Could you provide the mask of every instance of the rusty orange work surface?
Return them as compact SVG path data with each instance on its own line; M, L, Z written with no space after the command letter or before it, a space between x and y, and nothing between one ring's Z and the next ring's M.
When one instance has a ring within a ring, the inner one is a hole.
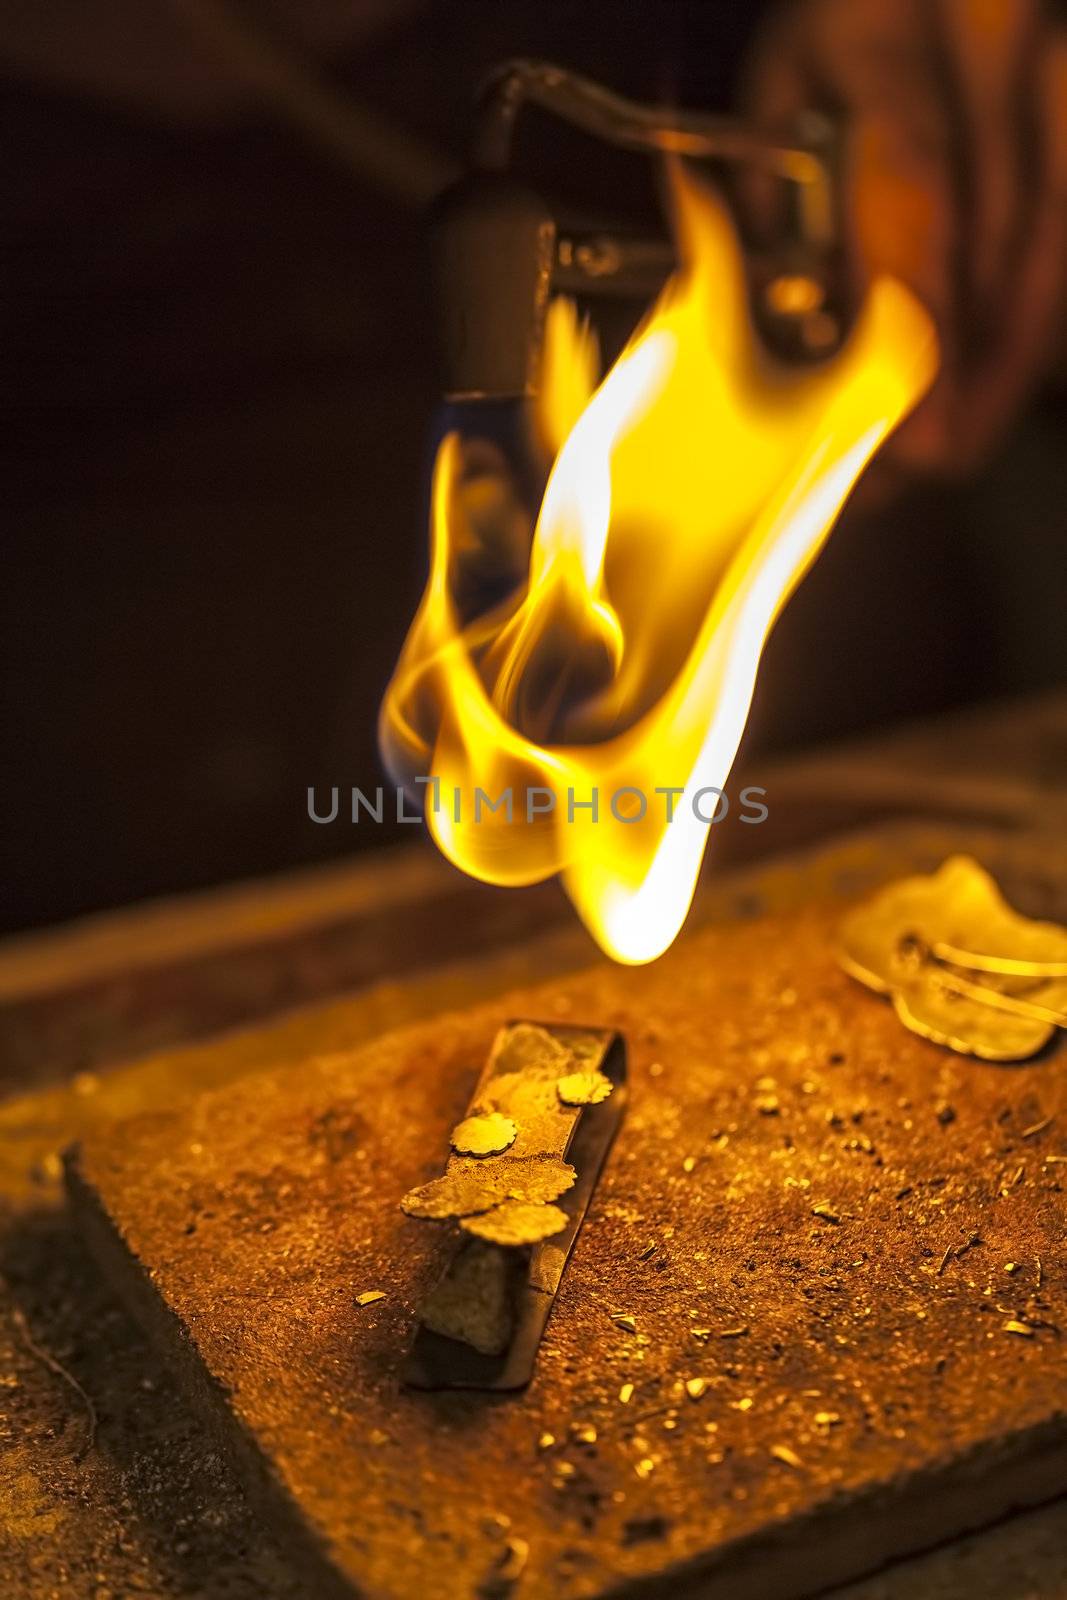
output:
M1011 1069L960 1058L904 1031L887 1005L841 972L832 947L841 903L829 851L817 870L796 869L790 908L694 931L651 968L601 966L407 1028L361 1047L291 1063L220 1089L185 1108L90 1134L69 1175L76 1215L105 1266L211 1429L231 1448L306 1579L344 1596L449 1600L501 1591L529 1600L675 1592L737 1600L806 1595L1067 1488L1067 1271L1062 1252L1067 1164L1067 1074L1062 1050ZM398 1196L436 1173L499 1023L516 1016L621 1029L629 1043L631 1104L561 1287L531 1387L519 1397L425 1396L398 1386L420 1296L440 1268L447 1235L400 1215ZM1062 914L1067 879L1031 864L1043 914ZM851 861L878 858L876 836Z

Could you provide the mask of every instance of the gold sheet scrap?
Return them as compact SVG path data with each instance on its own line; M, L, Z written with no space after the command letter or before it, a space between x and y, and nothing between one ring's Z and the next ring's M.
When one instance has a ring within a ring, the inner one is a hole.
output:
M401 1207L408 1216L431 1220L457 1219L487 1211L506 1200L542 1203L555 1201L575 1183L575 1169L567 1162L551 1157L527 1157L519 1160L507 1159L486 1163L451 1164L445 1174L408 1192L401 1201Z
M576 1106L601 1103L611 1094L613 1086L610 1080L599 1070L585 1070L568 1074L558 1079L556 1087L560 1101L565 1105Z
M494 1111L467 1117L454 1128L451 1137L452 1148L458 1153L478 1157L501 1154L513 1144L518 1131L517 1124L510 1118Z
M468 1116L452 1131L452 1151L443 1175L406 1193L400 1207L411 1217L434 1220L456 1219L464 1230L482 1240L509 1247L535 1244L564 1230L569 1218L555 1203L576 1181L575 1169L563 1158L582 1107L603 1100L613 1089L609 1078L594 1067L601 1047L598 1039L578 1035L565 1047L545 1029L534 1024L519 1023L500 1031Z
M463 1218L459 1225L466 1231L481 1239L503 1246L522 1246L539 1242L560 1232L567 1225L567 1214L552 1203L506 1200L488 1212Z
M839 957L846 971L875 991L889 997L900 1020L913 1032L958 1052L993 1061L1027 1060L1046 1044L1057 1027L1067 1027L1067 928L1025 918L1007 904L993 878L972 858L955 855L930 875L908 877L879 891L844 918L839 935Z

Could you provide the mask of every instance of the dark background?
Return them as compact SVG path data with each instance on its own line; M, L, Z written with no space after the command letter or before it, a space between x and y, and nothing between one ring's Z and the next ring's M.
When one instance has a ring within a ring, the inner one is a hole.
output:
M30 0L6 8L0 34L4 70L3 361L3 821L0 926L10 929L386 842L382 830L314 827L305 814L308 784L376 784L375 712L425 576L425 472L437 395L419 206L291 123L262 77L259 46L420 143L413 162L426 183L461 159L474 88L490 63L518 53L553 56L637 96L725 107L757 8L651 0L616 2L251 0L226 12L238 43L205 0ZM1044 395L977 483L913 494L874 515L850 511L776 632L766 656L748 750L782 749L1063 677L1066 592L1064 401ZM649 175L530 127L521 159L553 195L638 214L652 204Z

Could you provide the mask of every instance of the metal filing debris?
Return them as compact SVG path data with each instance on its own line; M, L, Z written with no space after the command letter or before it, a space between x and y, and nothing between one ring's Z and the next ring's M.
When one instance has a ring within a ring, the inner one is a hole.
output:
M621 1119L625 1095L625 1057L622 1039L612 1032L522 1021L500 1029L466 1115L451 1134L452 1151L443 1175L406 1193L400 1206L412 1218L459 1222L446 1269L421 1308L420 1325L404 1379L411 1388L516 1389L529 1382L544 1326L602 1163ZM559 1094L559 1082L570 1077L589 1081L596 1092L571 1105Z
M971 857L953 856L932 875L909 877L883 889L848 915L841 926L839 954L844 969L878 993L889 995L900 1020L912 1031L963 1054L996 1061L1027 1059L1047 1044L1056 1027L1067 1027L1067 928L1027 919L1008 906L991 876Z

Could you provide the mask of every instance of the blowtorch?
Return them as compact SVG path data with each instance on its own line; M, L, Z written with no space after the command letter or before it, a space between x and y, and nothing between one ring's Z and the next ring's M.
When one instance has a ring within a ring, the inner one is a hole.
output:
M728 117L637 103L567 69L537 60L512 60L499 67L485 85L478 105L470 171L446 191L435 205L431 235L446 401L506 401L536 393L545 313L551 296L564 293L581 301L648 304L677 265L668 237L641 237L564 214L510 171L519 112L529 104L602 142L639 154L692 159L725 171L747 168L778 182L784 191L783 228L770 259L751 258L755 286L751 310L763 336L777 353L801 360L825 357L840 340L840 309L830 307L830 285L840 238L837 169L838 143L832 121L817 113L804 114L789 142L773 140Z

